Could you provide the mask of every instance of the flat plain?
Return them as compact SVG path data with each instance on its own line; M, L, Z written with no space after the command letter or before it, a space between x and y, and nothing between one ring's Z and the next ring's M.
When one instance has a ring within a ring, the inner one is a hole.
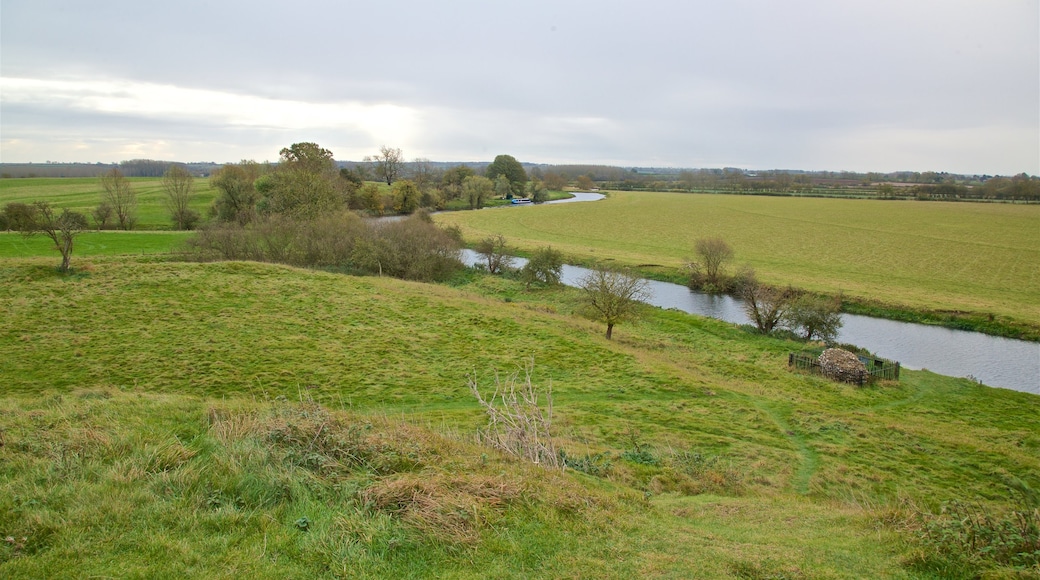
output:
M551 244L576 261L614 263L678 273L685 261L692 258L696 239L719 236L735 249L734 265L750 264L765 282L913 309L946 310L1007 317L1034 326L1040 325L1040 205L802 198L701 194L610 192L606 201L438 214L439 223L459 225L469 240L501 233L512 246L528 251Z

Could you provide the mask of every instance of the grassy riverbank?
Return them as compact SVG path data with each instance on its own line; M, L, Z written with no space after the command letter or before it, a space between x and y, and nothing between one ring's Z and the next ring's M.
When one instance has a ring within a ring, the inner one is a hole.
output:
M67 278L56 275L51 260L10 258L0 262L0 351L5 353L0 419L0 536L0 576L17 577L69 569L109 576L179 572L187 575L281 577L387 576L522 577L906 577L1000 568L992 563L973 568L936 552L923 539L919 514L936 512L944 500L964 499L996 514L1016 507L1015 485L1040 488L1040 397L909 370L901 383L859 389L787 371L786 352L797 346L708 319L649 308L643 320L616 328L616 341L605 341L600 326L577 316L574 289L527 292L512 281L466 273L448 287L352 277L253 263L193 264L99 255ZM475 441L485 417L465 384L473 372L484 389L493 388L493 374L515 370L533 357L535 385L552 384L555 438L573 463L563 474L506 458Z
M999 334L1035 339L1040 336L1040 206L1025 205L764 197L661 193L612 192L607 201L439 215L438 222L459 225L470 241L491 234L503 234L511 244L527 251L549 244L561 250L575 262L597 261L635 266L659 278L679 278L683 262L691 258L698 238L721 236L736 249L735 263L749 263L766 282L844 296L862 308L871 307L921 321L947 322Z

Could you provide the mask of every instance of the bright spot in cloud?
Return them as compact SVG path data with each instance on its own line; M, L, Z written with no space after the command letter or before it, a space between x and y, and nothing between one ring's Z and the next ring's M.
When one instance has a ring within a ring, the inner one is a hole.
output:
M355 102L316 103L301 101L272 99L232 93L142 82L58 80L4 77L0 83L0 99L5 104L24 104L99 113L222 124L228 126L298 130L340 128L363 132L390 142L409 142L414 132L419 115L414 109L398 105Z

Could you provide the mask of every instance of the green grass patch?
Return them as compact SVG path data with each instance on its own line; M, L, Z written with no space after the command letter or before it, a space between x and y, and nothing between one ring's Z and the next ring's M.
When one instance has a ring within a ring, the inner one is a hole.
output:
M98 256L87 273L60 277L45 258L10 258L0 262L0 341L4 395L0 400L0 538L0 576L53 575L74 565L86 575L304 576L603 577L913 577L925 544L882 518L907 502L936 511L943 501L964 500L1006 509L1013 481L1040 488L1040 397L907 370L903 382L858 388L787 371L785 353L799 345L675 311L648 309L643 319L616 327L614 342L603 339L601 326L576 316L577 291L563 288L525 292L517 281L468 273L445 287L252 263L198 264ZM508 459L474 441L486 418L466 387L468 375L490 388L495 372L510 372L534 357L534 383L554 389L554 434L573 466L561 474ZM1001 570L983 560L973 570Z
M441 214L436 218L440 223L460 225L468 240L499 233L510 243L528 251L549 244L561 250L573 261L598 261L639 267L665 275L678 272L685 260L691 259L697 238L720 236L736 250L735 264L749 263L766 282L832 294L840 293L858 303L881 303L901 309L939 311L952 316L967 312L972 317L1022 324L1034 329L1040 326L1040 205L922 202L659 193L612 192L606 201L537 207L524 212L472 212Z
M82 213L90 219L91 213L102 200L103 189L98 178L25 178L25 179L0 179L0 207L10 202L31 203L37 201L47 201L57 208L68 208ZM164 204L165 194L162 188L162 178L128 178L137 196L137 219L136 230L170 230L172 226L169 213ZM189 206L205 218L217 195L218 191L210 187L208 178L195 178L196 195ZM110 221L109 227L117 227Z

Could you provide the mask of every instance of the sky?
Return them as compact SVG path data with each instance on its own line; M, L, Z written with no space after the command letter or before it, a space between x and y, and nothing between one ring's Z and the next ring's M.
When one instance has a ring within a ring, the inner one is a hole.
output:
M1040 0L793 0L487 1L175 0L157 3L139 0L0 0L0 162L111 162L139 158L184 161L278 160L278 150L297 142L317 142L340 160L359 160L384 145L402 149L405 157L445 161L488 161L503 153L531 163L852 171L943 171L966 174L1040 174Z

